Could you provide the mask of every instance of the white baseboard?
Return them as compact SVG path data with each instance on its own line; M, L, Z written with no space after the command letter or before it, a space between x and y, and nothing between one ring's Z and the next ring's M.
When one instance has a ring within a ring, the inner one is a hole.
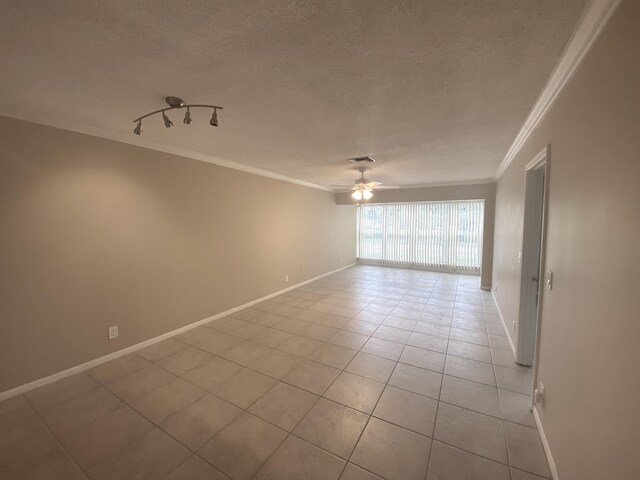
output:
M233 308L163 334L117 351L70 368L0 393L0 401L10 398L81 372L149 346L179 334L236 312L294 289L307 284L324 277L338 272L356 265L356 263L351 264L317 276L268 295Z
M493 288L491 291L491 295L493 299L504 329L506 334L507 339L512 351L515 359L516 357L516 350L508 328L506 324L505 320L498 303L494 293Z
M546 437L538 412L535 405L534 405L532 410L534 418L539 434L551 473L553 480L559 480L559 478L555 462L552 455L549 444Z

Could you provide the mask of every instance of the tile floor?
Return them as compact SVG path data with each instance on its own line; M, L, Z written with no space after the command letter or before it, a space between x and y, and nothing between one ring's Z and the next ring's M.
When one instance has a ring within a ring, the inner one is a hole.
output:
M550 477L543 450L528 405L532 379L530 370L515 365L491 296L479 289L477 277L358 265L103 365L0 403L0 479L109 479L236 479L451 480L455 479L528 480Z

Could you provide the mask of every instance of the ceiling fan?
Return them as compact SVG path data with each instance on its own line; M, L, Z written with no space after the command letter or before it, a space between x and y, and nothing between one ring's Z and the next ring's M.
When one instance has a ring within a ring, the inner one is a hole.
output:
M369 180L364 175L367 170L367 166L361 166L356 169L361 173L361 177L354 181L354 185L332 185L333 187L346 188L351 188L353 192L351 196L356 200L368 200L372 198L374 189L379 188L400 188L393 186L383 186L383 183Z

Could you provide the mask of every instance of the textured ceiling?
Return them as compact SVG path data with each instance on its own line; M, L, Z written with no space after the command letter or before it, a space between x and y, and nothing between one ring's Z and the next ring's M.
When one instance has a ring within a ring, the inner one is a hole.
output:
M378 161L368 176L389 184L406 185L472 181L491 178L552 70L580 16L586 0L526 0L306 1L204 0L160 2L156 0L69 0L59 1L4 0L0 20L0 114L169 150L240 163L319 185L351 183L356 176L344 158L372 154ZM178 95L188 101L223 105L220 129L208 126L208 113L193 112L194 124L183 126L179 112L173 114L174 128L166 130L158 117L145 122L141 138L133 136L131 119L162 106L165 95Z

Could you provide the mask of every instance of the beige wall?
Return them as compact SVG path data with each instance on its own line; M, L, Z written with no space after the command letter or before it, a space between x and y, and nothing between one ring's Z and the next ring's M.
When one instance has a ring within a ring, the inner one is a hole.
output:
M546 386L546 401L539 409L541 420L562 480L632 479L640 477L640 372L640 212L640 2L628 0L621 4L574 77L498 183L496 203L495 260L493 276L494 292L507 324L517 319L520 273L518 257L522 242L524 185L524 167L545 145L550 144L550 165L548 209L548 233L545 268L554 271L554 289L543 294L539 362L539 380Z
M175 329L355 261L355 207L335 206L333 194L189 159L98 138L0 117L0 321L0 392ZM107 341L107 327L118 324L121 337Z
M482 260L481 283L483 288L490 288L492 283L492 272L494 237L494 221L496 185L492 183L476 184L417 188L405 189L380 190L374 191L374 197L370 203L390 203L434 201L471 200L485 200L485 206L483 232L484 230ZM350 193L337 193L335 202L342 205L352 205L356 202L351 198Z

